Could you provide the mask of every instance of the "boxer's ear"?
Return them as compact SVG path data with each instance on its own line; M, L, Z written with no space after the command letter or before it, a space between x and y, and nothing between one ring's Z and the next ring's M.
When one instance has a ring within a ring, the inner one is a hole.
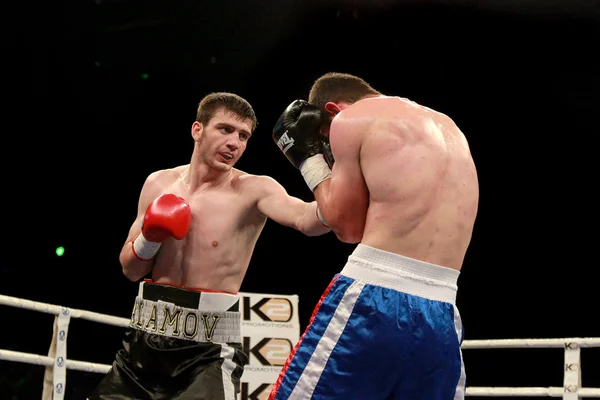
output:
M331 116L332 117L336 116L342 109L339 105L333 102L327 102L325 106L325 111L327 111Z
M199 141L201 136L202 136L203 126L200 122L196 121L192 124L191 130L191 134L194 140L194 141L198 142Z

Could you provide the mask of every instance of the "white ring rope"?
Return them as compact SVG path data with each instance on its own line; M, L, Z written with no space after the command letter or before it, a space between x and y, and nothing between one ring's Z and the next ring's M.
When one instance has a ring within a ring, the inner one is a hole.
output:
M465 340L461 347L464 349L482 349L501 348L505 349L510 348L564 348L568 345L574 343L579 345L579 347L600 347L600 338L594 338L587 337L583 338L563 338L541 339L507 339L485 340Z
M467 387L465 395L470 396L493 397L502 396L537 397L562 397L563 399L600 398L600 388L581 388L579 384L560 387ZM579 338L529 339L466 340L462 344L462 349L523 348L564 348L566 352L575 352L578 360L580 348L600 347L600 337L589 337ZM130 319L83 310L75 309L8 296L0 295L0 305L4 305L58 315L62 313L70 313L70 317L84 319L105 324L123 327L129 326ZM0 360L40 365L52 368L56 360L52 357L0 349ZM111 365L72 360L66 360L66 369L107 374ZM580 373L579 363L576 372Z
M59 315L65 307L54 305L18 298L2 295L0 295L0 304L3 305L26 309L37 311L50 314ZM68 308L72 318L79 318L110 325L125 327L129 325L130 319L119 317L88 311L70 308Z
M16 362L20 362L45 366L52 366L55 360L51 357L32 354L8 350L0 349L0 360L4 360ZM108 365L88 362L71 360L66 360L67 369L69 369L86 372L99 373L106 374L112 366Z
M509 397L513 396L524 397L565 397L565 388L561 387L550 387L546 388L540 387L525 387L521 388L511 387L466 387L466 396L495 397ZM580 388L577 393L580 398L600 398L600 389L592 388Z

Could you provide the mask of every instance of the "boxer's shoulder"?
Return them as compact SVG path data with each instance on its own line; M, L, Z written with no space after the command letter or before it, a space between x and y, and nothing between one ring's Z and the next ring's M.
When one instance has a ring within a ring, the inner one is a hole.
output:
M176 167L157 170L152 172L147 176L146 181L152 182L161 181L174 181L179 178L180 179L190 165L182 165Z
M392 114L397 114L396 98L379 96L381 97L372 97L360 100L342 110L332 119L330 131L344 131L362 130L375 122L379 122L385 119ZM392 109L396 110L392 113Z
M237 180L240 190L245 194L257 197L261 197L280 190L285 190L281 184L272 177L265 175L256 175L244 173L239 176Z
M256 188L262 188L266 186L272 185L273 183L277 183L272 177L265 175L257 175L246 173L240 174L237 180L239 185L249 189Z
M169 187L172 184L178 180L181 179L187 166L179 166L179 167L157 170L149 174L146 178L144 184L144 188L155 188L157 189Z
M401 101L399 97L386 96L382 95L376 96L369 96L361 99L350 105L341 111L338 115L340 117L363 116L367 116L374 113L379 114L391 107L398 106Z

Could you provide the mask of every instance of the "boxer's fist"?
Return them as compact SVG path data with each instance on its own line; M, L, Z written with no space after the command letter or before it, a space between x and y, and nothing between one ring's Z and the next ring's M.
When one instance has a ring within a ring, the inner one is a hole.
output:
M183 199L173 194L163 194L154 200L148 207L143 220L142 233L147 240L153 242L162 242L171 237L180 240L186 235L189 229L191 221L191 210L189 204Z
M295 167L299 168L303 161L316 154L323 152L322 136L320 133L320 129L323 118L322 112L318 107L314 106L303 100L294 100L285 110L281 115L274 127L272 135L273 139L280 149Z

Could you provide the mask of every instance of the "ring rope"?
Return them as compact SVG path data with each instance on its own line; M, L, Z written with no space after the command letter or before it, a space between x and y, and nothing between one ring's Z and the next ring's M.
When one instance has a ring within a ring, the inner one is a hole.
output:
M466 387L466 396L495 397L510 397L514 396L523 397L564 397L565 393L565 388L561 387L550 387L546 388L542 387L523 387L519 388L515 387ZM577 393L580 398L600 398L600 388L580 388Z
M600 347L600 337L586 337L580 338L574 337L572 338L526 339L464 340L461 347L465 349L520 348L563 348L570 350L588 347ZM495 397L501 396L540 397L585 398L600 398L600 388L587 388L575 387L575 393L569 393L570 387L467 387L464 393L468 396ZM129 326L130 319L83 310L48 304L10 296L0 295L0 305L4 305L58 315L70 312L70 317L84 319L105 324L123 327ZM15 351L0 349L0 360L26 363L52 367L56 360L51 357ZM110 370L111 365L73 360L66 360L66 368L85 372L106 373Z
M72 318L78 318L115 326L126 327L129 325L130 319L119 317L78 309L70 308L23 299L4 295L0 295L0 304L20 308L32 310L50 314L59 315L64 309L68 309Z
M600 347L600 338L590 337L584 337L582 338L558 338L536 339L506 339L484 340L465 340L461 347L464 349L477 349L500 348L506 349L509 348L563 348L573 344L577 344L581 347Z
M0 349L0 360L4 360L45 366L49 367L54 365L55 359L51 357L27 353L2 349ZM99 373L107 373L112 365L110 365L66 359L66 365L68 369L86 372Z

